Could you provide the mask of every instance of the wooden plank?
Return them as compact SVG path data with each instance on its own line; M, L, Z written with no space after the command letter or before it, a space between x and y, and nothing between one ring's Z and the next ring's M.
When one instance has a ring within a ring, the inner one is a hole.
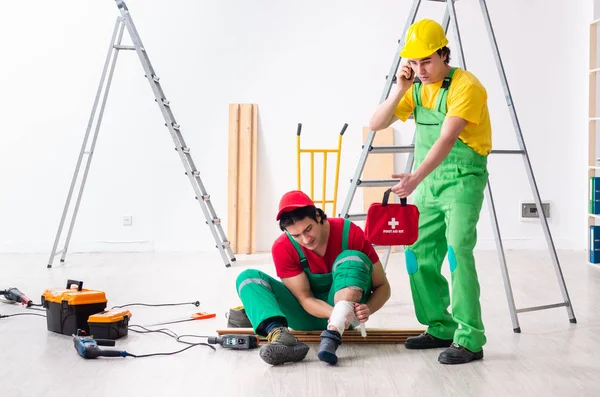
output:
M380 154L373 154L369 155L366 161L362 176L362 179L390 179L391 175L394 171L394 153L382 153ZM384 193L389 187L369 187L367 188L362 188L363 194L363 209L365 213L373 202L381 202ZM390 146L394 145L394 131L391 126L385 129L378 131L375 135L373 146ZM370 131L370 127L363 127L363 143L365 142ZM392 247L392 252L395 252L395 247ZM377 251L384 250L384 248Z
M251 237L250 242L250 253L252 254L256 253L256 219L257 197L257 174L258 152L258 105L253 103L252 108L252 150L251 157L252 155L251 188L251 215L250 233Z
M252 189L252 104L241 104L240 109L240 133L239 146L238 169L239 174L238 185L238 223L237 227L238 231L238 253L243 254L250 254L251 238L252 234L251 229L251 209L252 205L251 201Z
M239 114L240 106L237 104L229 104L229 129L228 152L228 220L227 237L230 242L233 253L237 253L237 230L238 208L238 166L239 148L238 144L239 140Z
M343 335L343 343L372 344L404 344L407 338L420 335L425 330L409 329L390 329L366 328L367 336L363 338L357 330L346 330ZM307 343L320 343L320 331L303 331L289 330L299 341ZM233 334L255 335L253 328L230 328L226 329L217 329L217 335ZM257 335L261 343L266 343L266 337Z

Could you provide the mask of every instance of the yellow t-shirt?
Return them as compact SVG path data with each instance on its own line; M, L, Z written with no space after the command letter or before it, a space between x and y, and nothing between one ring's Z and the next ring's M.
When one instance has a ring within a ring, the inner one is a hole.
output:
M490 119L487 104L487 94L486 90L477 78L471 72L456 68L454 73L447 96L447 117L456 116L465 119L468 123L463 132L459 135L459 139L468 146L481 155L488 155L491 150L492 139ZM415 108L413 97L414 85L409 88L400 101L394 113L399 120L406 121ZM433 109L443 81L435 83L421 85L421 104L428 109Z

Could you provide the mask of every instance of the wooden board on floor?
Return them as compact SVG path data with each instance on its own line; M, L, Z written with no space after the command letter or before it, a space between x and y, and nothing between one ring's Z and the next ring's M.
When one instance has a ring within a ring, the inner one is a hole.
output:
M390 179L394 171L394 153L382 153L380 154L370 154L366 160L362 175L362 179ZM369 187L361 189L363 193L363 209L365 213L373 202L382 202L383 194L389 187ZM394 145L394 131L391 126L385 129L378 131L375 135L373 146L390 146ZM363 143L365 142L370 131L369 127L363 127ZM395 247L392 247L392 252L395 252Z
M366 328L367 337L362 337L358 330L346 330L343 334L343 343L378 344L395 344L404 343L407 338L419 335L425 331L421 329L394 329L372 328ZM307 343L319 343L321 331L305 331L289 330L299 341ZM226 329L216 329L218 335L232 334L255 335L253 328L226 328ZM266 342L266 338L262 336L257 335L261 343Z
M256 189L258 134L258 113L256 104L229 104L229 170L228 181L229 187L228 204L228 227L227 236L231 243L232 251L236 254L251 254L256 252Z

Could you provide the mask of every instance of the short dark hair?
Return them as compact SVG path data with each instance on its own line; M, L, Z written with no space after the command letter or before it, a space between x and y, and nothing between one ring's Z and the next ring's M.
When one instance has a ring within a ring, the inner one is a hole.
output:
M449 64L450 60L450 56L451 50L446 46L442 47L442 48L437 50L437 54L441 57L446 54L446 58L444 62L447 64Z
M321 224L323 224L327 217L327 215L321 209L314 206L304 206L306 207L301 207L289 212L284 212L281 216L279 222L280 230L285 231L287 227L292 225L296 222L308 217L312 219ZM317 216L320 217L320 221L317 220Z

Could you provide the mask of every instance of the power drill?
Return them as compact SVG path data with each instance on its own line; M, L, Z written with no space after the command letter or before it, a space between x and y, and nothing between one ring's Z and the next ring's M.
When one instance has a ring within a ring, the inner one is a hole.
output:
M29 307L33 305L33 301L30 299L17 288L9 288L6 290L0 290L0 295L4 295L7 300L15 302L20 303Z
M81 357L88 359L94 359L100 357L125 357L129 355L126 351L100 349L98 346L115 346L115 340L95 339L88 336L81 336L73 335L74 346Z
M227 348L231 349L240 350L252 349L257 347L259 342L258 337L254 335L230 334L226 335L223 335L219 337L208 337L208 344L220 344L223 348Z

